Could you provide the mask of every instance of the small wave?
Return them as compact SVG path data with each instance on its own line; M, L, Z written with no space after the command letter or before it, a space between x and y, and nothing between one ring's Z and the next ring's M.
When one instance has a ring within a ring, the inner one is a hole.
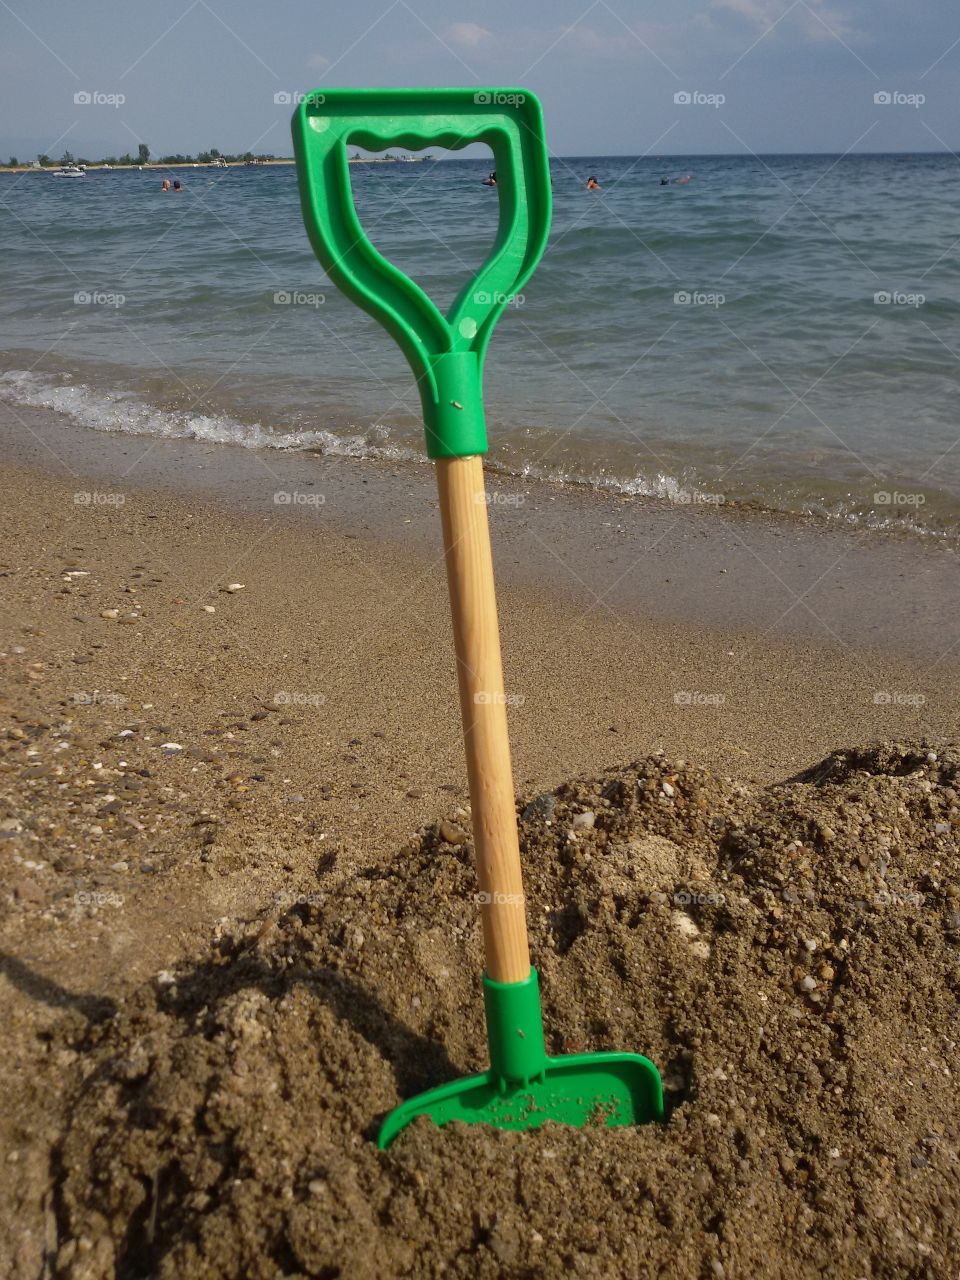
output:
M727 494L710 490L702 484L661 472L623 476L600 470L571 471L522 463L506 465L491 461L490 469L510 476L567 487L579 487L611 493L618 496L654 499L675 505L707 509L732 508L772 516L811 519L829 524L841 523L857 528L940 539L956 539L959 526L955 516L947 515L923 521L916 513L887 515L867 509L855 501L808 497L786 500L772 493L741 491Z
M42 408L64 415L83 426L105 432L190 439L255 449L308 450L337 456L378 458L396 461L424 459L417 451L390 443L386 427L374 426L362 434L340 435L323 429L288 432L270 431L258 423L244 424L226 415L204 415L185 410L165 410L149 404L133 392L97 390L81 383L62 382L23 370L11 370L0 374L0 400L28 407Z
M330 430L274 431L255 423L243 423L225 414L205 415L179 409L162 409L147 402L133 391L101 389L24 370L0 372L0 402L44 409L63 415L82 426L104 432L202 441L248 448L314 452L327 455L398 462L427 463L426 453L390 441L388 428L378 423L353 434L338 434ZM524 480L610 492L619 496L661 500L677 506L750 508L758 512L805 517L879 531L897 531L940 538L957 536L955 513L923 520L917 510L906 516L865 509L862 502L797 494L787 501L782 494L743 491L731 494L711 492L701 483L664 472L623 474L587 463L581 468L550 467L528 462L514 453L510 458L488 456L484 464L494 472Z
M560 468L552 469L529 464L522 464L511 467L494 467L512 475L527 479L544 481L567 486L579 486L611 492L620 496L654 498L671 502L678 505L721 505L726 501L723 494L708 492L698 485L686 483L671 475L661 472L652 475L618 476L603 471L582 473L572 472Z

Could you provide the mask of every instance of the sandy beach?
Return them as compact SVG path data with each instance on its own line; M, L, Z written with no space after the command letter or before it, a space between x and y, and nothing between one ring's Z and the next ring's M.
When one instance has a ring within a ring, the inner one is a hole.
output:
M944 6L886 8L880 24L847 3L715 0L703 5L484 5L213 6L16 5L2 1L0 242L0 1280L960 1280L960 297L959 40Z
M3 1008L9 1038L4 1075L4 1240L16 1277L34 1275L73 1239L55 1274L107 1276L121 1246L103 1208L83 1207L80 1164L63 1165L72 1085L102 1063L101 1028L122 1025L128 1007L225 938L286 937L290 920L338 885L350 900L407 849L423 849L426 830L468 840L469 815L436 508L429 470L89 434L50 415L4 413L0 474L4 619L2 650ZM936 758L955 737L960 680L954 551L902 538L869 538L815 527L522 485L489 477L516 777L521 801L655 757L716 784L756 799L841 749L885 742L896 760ZM936 780L938 873L938 896L957 871L957 811L946 776ZM186 1266L173 1234L150 1265ZM182 1274L235 1274L236 1256L219 1271L196 1258ZM474 957L477 941L445 952L451 965ZM435 1047L451 1034L449 1018L424 1032ZM480 1020L459 1049L480 1054ZM398 920L396 904L368 921ZM442 925L455 902L436 907ZM848 796L865 794L852 774ZM418 908L429 933L430 902Z

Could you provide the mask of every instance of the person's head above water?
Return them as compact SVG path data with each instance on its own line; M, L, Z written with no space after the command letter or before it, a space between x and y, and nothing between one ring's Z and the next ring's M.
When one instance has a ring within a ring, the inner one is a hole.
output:
M600 185L596 176L591 175L587 180L586 185L587 189L600 189Z

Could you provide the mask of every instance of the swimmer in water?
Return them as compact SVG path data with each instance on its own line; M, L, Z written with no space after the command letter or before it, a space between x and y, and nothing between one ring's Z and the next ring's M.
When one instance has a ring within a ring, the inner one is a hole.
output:
M487 178L483 180L483 185L494 187L497 185L496 171L492 171Z
M692 179L692 174L687 174L687 175L674 179L674 183L677 185L685 185L689 183Z
M600 190L602 189L600 184L595 176L591 176L587 179L586 186L586 190Z
M170 181L168 178L164 178L162 182L162 192L170 192Z
M173 184L173 188L174 192L179 192L183 189L181 183L179 180L175 180Z
M670 179L663 175L660 179L660 187L665 186L670 184Z

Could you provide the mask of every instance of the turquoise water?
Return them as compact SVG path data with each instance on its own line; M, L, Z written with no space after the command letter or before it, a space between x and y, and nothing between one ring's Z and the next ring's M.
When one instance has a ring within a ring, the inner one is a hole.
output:
M949 156L631 158L554 160L555 215L549 248L535 277L501 321L490 348L485 385L493 462L510 471L688 501L740 501L876 525L907 522L931 533L960 532L960 164ZM332 289L309 249L301 223L293 167L182 171L183 193L163 195L158 172L92 172L82 179L55 179L48 174L0 175L0 399L57 408L66 419L106 430L196 436L239 445L402 457L422 457L418 400L407 367L384 332ZM494 235L497 194L481 184L488 162L460 161L351 167L357 206L374 242L443 303L479 264ZM660 187L660 176L689 174L690 184ZM603 193L582 189L590 172L601 177Z

